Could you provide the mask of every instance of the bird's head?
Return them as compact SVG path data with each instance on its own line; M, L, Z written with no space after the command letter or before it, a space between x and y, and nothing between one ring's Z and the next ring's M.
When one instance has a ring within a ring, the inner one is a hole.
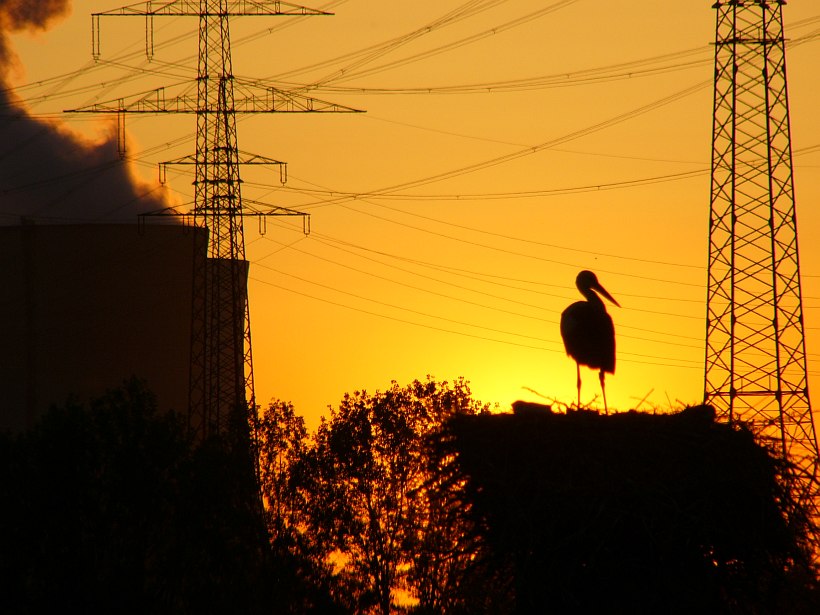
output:
M594 273L588 270L583 270L576 276L576 285L581 294L588 298L591 293L590 291L594 291L615 305L620 307L619 303L612 297L600 283Z

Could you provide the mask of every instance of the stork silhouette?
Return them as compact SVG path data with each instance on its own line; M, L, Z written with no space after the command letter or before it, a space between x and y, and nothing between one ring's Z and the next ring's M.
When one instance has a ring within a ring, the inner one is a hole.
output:
M582 364L599 371L599 377L604 403L605 413L608 413L605 390L605 373L615 373L615 336L613 323L599 294L620 308L618 303L601 285L593 272L584 269L576 276L576 286L586 300L573 303L563 311L560 324L561 334L567 355L576 360L577 372L578 405L580 408L580 399L581 383L580 368Z

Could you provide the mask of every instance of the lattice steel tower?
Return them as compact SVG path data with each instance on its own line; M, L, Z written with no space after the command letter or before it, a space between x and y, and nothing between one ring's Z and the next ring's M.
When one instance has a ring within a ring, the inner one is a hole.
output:
M716 10L715 71L705 377L705 399L725 420L746 422L777 448L778 453L796 463L804 497L817 501L818 445L809 396L798 251L798 236L794 196L782 7L784 0L720 0L713 5Z
M196 115L196 154L163 164L184 164L194 166L194 204L192 213L180 214L208 232L207 260L195 259L191 350L189 425L198 437L226 430L238 412L251 413L237 418L256 417L249 307L247 296L248 264L246 260L243 221L247 216L304 215L286 208L265 206L265 211L246 207L241 197L240 164L283 164L278 161L241 152L237 146L236 113L356 111L350 108L286 92L257 83L242 83L242 96L234 96L234 85L240 82L234 77L232 67L229 18L235 16L288 15L292 16L325 15L329 13L275 0L176 0L163 2L144 2L92 15L93 56L100 57L100 16L143 16L146 21L146 55L153 56L153 18L160 16L193 16L199 20L199 47L195 98L187 94L169 97L163 88L110 103L100 103L73 111L118 113L119 117L121 155L124 155L124 113L191 113ZM177 212L156 212L161 215L180 216Z

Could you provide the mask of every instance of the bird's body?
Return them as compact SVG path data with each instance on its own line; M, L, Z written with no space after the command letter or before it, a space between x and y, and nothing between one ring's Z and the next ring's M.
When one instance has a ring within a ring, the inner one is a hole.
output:
M562 313L561 324L561 332L567 354L572 357L580 364L609 373L615 373L615 345L613 321L605 309L602 302L598 298L598 306L588 301L579 301L571 305Z
M589 271L581 271L576 278L576 287L587 300L573 303L562 312L560 329L566 352L576 361L577 370L578 403L580 407L580 364L598 370L604 399L605 410L607 410L604 382L605 373L615 373L615 337L613 321L607 312L603 302L597 293L609 300L615 305L619 305L599 283L595 274Z

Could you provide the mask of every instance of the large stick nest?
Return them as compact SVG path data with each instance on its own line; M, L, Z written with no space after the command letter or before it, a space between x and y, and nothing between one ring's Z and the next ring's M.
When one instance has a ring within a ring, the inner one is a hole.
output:
M546 409L496 415L460 416L448 423L439 451L452 455L454 474L466 480L466 499L478 533L487 547L477 571L494 578L494 591L504 592L516 612L767 612L756 607L775 608L783 604L785 587L793 597L811 581L806 565L810 521L792 496L789 467L756 440L748 429L716 422L713 409L704 405L673 414L622 413L604 417L589 411L553 413Z

